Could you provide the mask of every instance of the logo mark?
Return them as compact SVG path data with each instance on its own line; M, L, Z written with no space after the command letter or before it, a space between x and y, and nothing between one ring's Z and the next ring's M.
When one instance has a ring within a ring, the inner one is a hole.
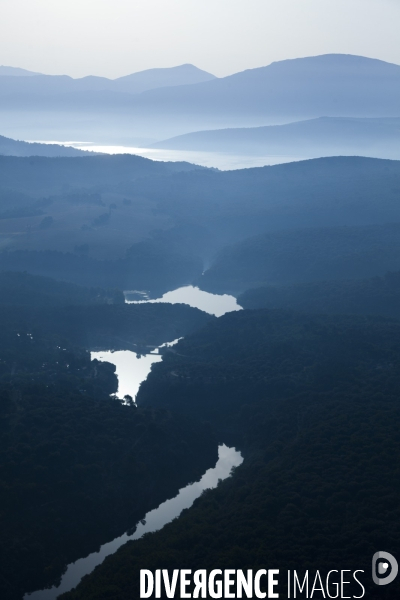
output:
M376 585L387 585L393 582L398 573L398 563L394 556L387 552L381 551L374 554L372 561L372 576L373 580Z

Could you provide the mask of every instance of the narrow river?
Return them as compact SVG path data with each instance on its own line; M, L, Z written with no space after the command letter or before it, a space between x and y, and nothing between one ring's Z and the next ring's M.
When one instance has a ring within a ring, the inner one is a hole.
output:
M155 532L181 514L182 510L190 507L196 498L200 496L203 490L215 488L219 482L230 476L233 467L239 466L243 461L240 452L223 445L218 448L219 458L215 467L206 471L200 481L189 485L181 489L175 498L167 500L158 507L146 514L143 520L138 523L135 531L131 536L127 533L102 546L99 551L70 564L62 578L60 586L45 590L41 590L24 596L24 600L55 600L59 595L76 587L82 578L93 571L95 567L101 564L107 556L113 554L124 544L130 540L138 539L148 532Z
M156 531L180 515L183 510L190 507L203 490L215 488L219 481L229 477L233 467L239 466L244 460L236 449L221 445L218 449L218 460L215 467L206 471L200 480L181 489L175 498L166 500L157 508L146 514L143 520L137 524L134 533L127 533L101 546L100 550L69 565L61 580L60 586L25 594L24 600L55 600L59 595L76 587L82 578L103 562L106 557L114 553L127 541L139 539L146 533ZM138 356L133 351L117 351L107 350L91 353L92 359L109 362L115 365L118 379L118 397L123 399L126 394L135 398L141 384L147 377L154 363L163 360L158 348L174 345L180 340L176 340L164 344L147 354ZM127 303L160 302L184 303L218 316L241 309L233 296L219 296L205 292L191 286L187 286L166 294L160 299L148 300L145 293L133 291L125 292Z

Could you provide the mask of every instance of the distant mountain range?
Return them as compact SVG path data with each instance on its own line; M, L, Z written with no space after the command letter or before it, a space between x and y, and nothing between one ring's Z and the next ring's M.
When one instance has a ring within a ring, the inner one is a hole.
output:
M41 74L27 70L20 68L11 67L2 65L1 67L0 65L0 76L6 76L29 77L39 75Z
M244 71L224 78L217 78L191 65L184 65L170 69L154 69L113 80L97 77L75 79L65 76L0 76L0 130L11 137L42 139L81 139L88 141L137 145L146 145L165 139L195 131L275 125L322 117L383 118L400 118L400 66L382 61L353 55L332 54L327 55L275 62L268 66Z
M149 69L112 80L104 77L89 76L77 79L63 75L58 76L46 75L9 67L0 67L0 96L14 95L47 94L54 95L87 92L110 92L128 94L136 94L156 88L196 84L215 79L215 76L200 69L190 64L185 64L176 67L168 68Z
M204 114L225 114L257 117L270 121L328 116L387 117L400 116L400 66L373 59L349 55L333 55L327 55L276 62L266 67L243 71L228 77L213 80L194 87L172 88L148 92L135 100L137 104L150 105L152 111L158 106L171 112L184 110L185 114L200 112Z
M0 155L7 156L27 157L28 156L57 157L73 157L77 156L94 155L91 153L73 148L55 144L32 143L23 141L15 140L2 136L0 136Z
M179 136L156 143L152 147L165 149L257 155L282 155L306 157L313 157L337 155L360 155L384 158L400 159L400 118L374 118L370 119L335 117L321 117L316 119L275 126L267 126L255 128L232 128L228 129L200 131Z

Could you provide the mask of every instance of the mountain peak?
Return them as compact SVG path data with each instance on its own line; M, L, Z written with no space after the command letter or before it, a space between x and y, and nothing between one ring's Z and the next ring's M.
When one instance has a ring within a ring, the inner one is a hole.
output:
M325 68L334 69L336 68L344 70L349 69L372 69L399 68L399 65L378 59L358 55L346 54L332 54L327 54L288 59L271 63L267 68L276 68L280 69L293 67L300 70L320 68Z

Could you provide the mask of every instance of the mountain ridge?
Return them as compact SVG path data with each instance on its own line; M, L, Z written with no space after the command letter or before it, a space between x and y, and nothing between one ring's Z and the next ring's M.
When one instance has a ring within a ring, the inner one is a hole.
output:
M174 67L149 69L130 74L114 79L90 75L78 79L67 75L49 75L38 73L26 72L26 76L15 76L12 72L3 74L0 66L0 74L2 86L2 95L17 93L48 93L52 94L78 92L84 91L91 92L110 91L134 94L142 93L153 88L184 85L189 85L214 79L215 76L190 64L185 64ZM6 69L16 70L12 67L2 67Z
M95 155L96 153L86 150L81 150L56 144L47 144L35 142L29 142L13 139L0 135L0 155L4 156L27 157L31 156L54 157L73 157Z
M287 155L313 158L318 156L341 155L367 155L383 158L400 159L400 118L388 118L326 117L317 118L280 125L273 125L249 128L232 128L198 131L171 138L152 144L153 148L189 151L217 152L256 155Z
M4 76L29 77L40 75L42 73L35 72L21 68L2 65L0 65L0 77Z
M7 77L0 77L0 127L12 137L37 139L44 136L50 139L74 139L76 135L93 140L101 130L103 144L116 139L125 139L128 131L134 132L136 140L145 139L147 144L199 130L276 125L326 116L367 118L400 117L400 66L375 59L350 55L331 54L277 62L221 78L200 72L200 77L208 80L199 82L199 71L194 67L196 76L191 79L186 76L187 66L179 67L183 74L177 85L151 86L147 83L133 89L130 76L115 81L92 77L74 80L65 76ZM147 75L135 74L136 80L154 76L147 71ZM48 120L49 113L55 114L58 119ZM160 72L156 70L156 75L160 84Z
M247 98L256 91L260 92L259 86L263 83L269 85L261 92L268 93L275 92L275 97L283 92L287 92L300 82L303 92L313 92L310 86L330 83L328 78L339 72L340 77L346 79L354 89L354 84L366 86L371 83L367 79L372 76L380 78L383 84L385 77L389 77L389 84L394 86L396 92L400 94L400 65L354 55L328 54L312 57L292 59L272 63L268 66L245 70L227 77L214 80L202 84L202 89L207 90L226 87L230 92L231 100L226 109L234 107L236 101L237 106L243 98ZM156 99L159 93L155 90L142 95L148 100ZM186 89L186 100L191 99L191 90ZM284 75L284 79L273 80L276 74ZM337 82L330 81L332 90L336 88ZM267 82L260 81L259 75L266 76ZM173 94L173 90L165 90L165 96ZM337 115L323 113L317 116L339 116ZM301 98L296 97L296 104ZM304 80L304 76L308 76L308 80ZM324 87L324 91L332 92ZM275 88L279 83L280 89ZM258 106L254 102L251 106ZM268 101L268 96L263 99ZM199 101L204 101L204 96ZM197 93L200 88L196 88Z

